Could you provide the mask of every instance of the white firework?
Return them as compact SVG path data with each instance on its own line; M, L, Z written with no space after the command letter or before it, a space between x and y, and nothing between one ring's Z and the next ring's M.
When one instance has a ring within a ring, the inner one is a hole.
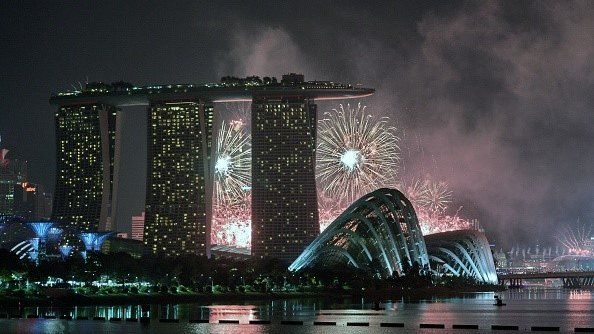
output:
M348 205L362 196L381 187L393 186L398 169L400 157L399 138L394 127L388 126L388 118L376 118L366 113L366 107L359 104L355 107L340 105L338 108L324 114L324 118L319 121L316 177L324 196Z
M319 216L320 232L324 231L336 218L340 215L341 211L337 204L337 202L333 199L325 197L322 195L318 195L318 206Z
M441 214L445 212L448 207L449 203L451 203L452 193L448 186L448 184L444 182L435 182L427 180L424 186L424 190L418 201L419 204L433 214Z
M579 223L579 220L576 229L566 228L557 238L562 245L567 249L570 254L586 255L590 255L594 252L590 248L586 246L594 238L594 234L592 230L592 224Z
M214 210L212 226L211 240L213 244L224 245L229 245L239 247L249 247L251 243L251 197L247 193L244 198L237 202L230 205L222 204L214 206Z
M245 193L251 189L251 137L247 132L243 123L235 121L232 121L229 125L223 122L218 133L216 150L215 154L214 179L215 205L229 205L240 201L245 197Z
M249 134L249 130L251 121L251 102L241 101L243 102L233 102L225 103L225 111L226 117L224 117L232 122L242 123L246 128L246 130Z
M400 181L398 188L411 202L416 213L423 235L449 231L468 229L475 229L480 230L480 226L477 220L469 220L462 218L459 214L461 207L453 214L447 213L449 207L452 202L452 192L449 188L447 183L442 181L422 180L414 178Z
M422 207L423 199L427 197L427 191L426 182L415 178L411 178L413 179L401 180L397 188L398 188L413 205L414 209L417 211L423 208Z

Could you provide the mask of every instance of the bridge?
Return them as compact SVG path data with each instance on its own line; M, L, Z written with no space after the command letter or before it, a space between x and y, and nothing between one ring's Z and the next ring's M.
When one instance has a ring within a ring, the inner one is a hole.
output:
M594 271L568 271L566 272L544 272L522 273L500 274L498 277L500 285L508 285L511 287L519 287L523 286L523 280L542 279L562 279L564 287L574 288L585 287L590 287L594 286Z

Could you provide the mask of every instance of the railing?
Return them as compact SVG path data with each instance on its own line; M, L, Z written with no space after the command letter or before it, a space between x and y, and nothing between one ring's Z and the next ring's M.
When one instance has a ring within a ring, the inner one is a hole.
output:
M502 274L498 275L499 280L512 279L535 279L558 278L575 278L590 277L594 277L594 271L556 271L552 272L538 272L522 273L518 273Z
M523 287L523 280L538 279L561 279L564 287L571 288L591 287L594 286L594 271L558 271L554 272L546 272L526 273L504 274L498 276L499 283L502 285L508 285L511 287Z

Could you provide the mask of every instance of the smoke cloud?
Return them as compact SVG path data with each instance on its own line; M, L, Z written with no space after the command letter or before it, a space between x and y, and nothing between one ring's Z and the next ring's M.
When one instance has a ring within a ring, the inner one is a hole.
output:
M365 23L367 29L350 31L345 37L344 29L328 27L306 31L290 24L256 29L250 34L238 31L230 44L230 56L220 68L241 75L276 75L297 70L305 72L306 78L340 80L364 84L378 89L376 95L364 101L377 116L389 116L406 134L408 149L405 173L432 177L449 183L457 200L452 207L463 206L462 214L467 218L478 218L491 236L504 246L525 240L551 241L560 226L572 225L578 218L594 221L593 203L594 189L590 180L594 177L594 135L592 111L594 107L594 24L591 4L584 2L565 4L542 2L516 4L488 2L461 6L453 11L425 11L404 28L377 13L359 12L358 21ZM316 43L316 34L322 31L329 42L324 45ZM370 34L370 31L383 31L384 35ZM346 8L344 12L357 12L356 8ZM398 34L407 34L411 38L401 38Z
M396 89L407 103L419 112L412 116L411 127L423 137L426 156L437 157L439 174L451 184L454 190L483 221L490 231L497 232L500 241L521 238L550 238L561 225L571 224L581 217L592 221L592 188L594 130L592 120L594 77L592 73L594 36L591 4L574 3L569 6L538 4L525 9L530 23L513 16L516 8L507 8L501 3L486 3L446 17L428 15L419 22L418 29L422 39L416 64L407 67L405 81L422 90L411 90L399 85Z
M284 29L266 27L257 30L251 34L245 31L241 30L231 37L231 48L226 58L219 65L219 73L221 77L229 74L242 77L256 75L261 77L265 76L278 75L294 72L298 72L308 76L312 76L317 72L311 69L306 57L294 40Z
M69 90L71 83L85 80L111 82L123 80L136 84L212 82L225 75L278 76L288 72L301 72L309 79L352 83L375 88L377 94L362 101L372 114L389 117L404 134L406 164L404 173L448 181L455 199L453 210L463 205L462 216L479 219L493 241L504 246L523 242L550 241L559 230L578 221L594 223L594 4L590 1L497 1L463 2L423 1L371 3L367 1L270 2L264 6L223 0L214 2L159 2L151 3L127 1L125 8L114 2L82 2L67 6L0 2L0 26L4 34L0 51L0 65L5 72L0 84L0 134L13 159L29 160L31 179L53 189L55 160L53 108L46 102L50 92ZM141 127L131 127L123 141L129 169L136 172L129 197L140 198L129 212L142 212L146 151L134 148L147 142ZM130 124L147 119L142 112L129 115ZM320 113L336 106L339 102L319 103Z

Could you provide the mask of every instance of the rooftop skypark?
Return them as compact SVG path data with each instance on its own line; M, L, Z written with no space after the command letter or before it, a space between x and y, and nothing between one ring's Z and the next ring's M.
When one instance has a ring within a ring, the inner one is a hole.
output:
M254 93L278 93L284 95L294 93L318 99L334 99L360 97L368 96L374 93L373 89L328 81L305 81L303 75L291 73L283 76L279 82L275 77L263 77L253 76L242 78L228 76L221 78L220 83L190 84L164 84L144 86L138 86L122 81L109 84L101 82L93 82L72 91L60 92L51 96L50 103L55 105L86 102L98 102L121 106L134 105L147 105L149 100L161 95L169 100L175 99L186 100L190 98L202 98L216 102L233 101L250 101Z

